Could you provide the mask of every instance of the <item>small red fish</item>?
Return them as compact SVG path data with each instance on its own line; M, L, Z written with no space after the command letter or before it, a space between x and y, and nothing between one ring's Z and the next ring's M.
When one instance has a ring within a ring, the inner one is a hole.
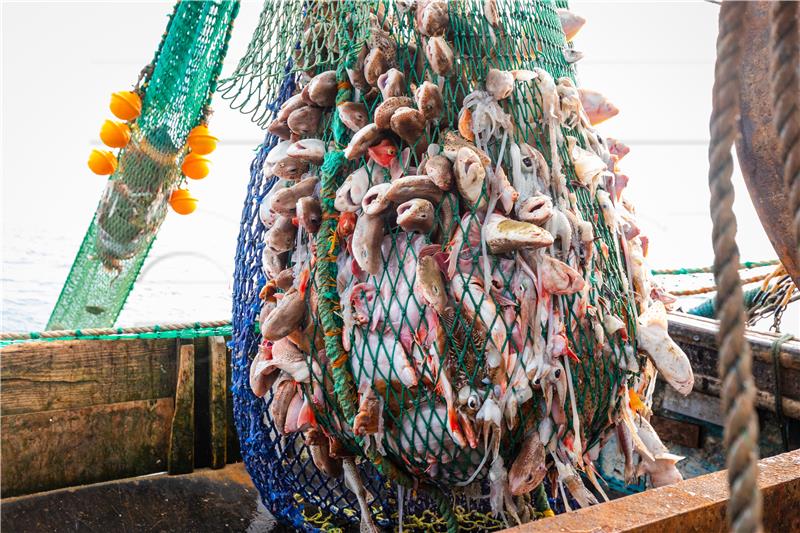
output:
M392 141L388 139L385 139L376 145L369 147L367 151L371 159L384 168L389 168L397 156L398 150Z
M310 270L307 268L303 270L300 276L298 287L298 291L301 295L305 295L309 285L310 281Z
M343 241L352 234L355 228L357 217L356 213L352 212L345 212L340 214L336 231L338 238Z

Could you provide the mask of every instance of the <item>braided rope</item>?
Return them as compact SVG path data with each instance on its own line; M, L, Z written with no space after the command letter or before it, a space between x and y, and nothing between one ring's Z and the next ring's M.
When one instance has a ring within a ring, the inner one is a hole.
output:
M656 275L681 275L705 273L710 273L714 270L712 265L707 267L687 267L668 269L655 269L651 270L651 274ZM766 260L764 261L747 261L743 262L739 265L739 269L745 270L768 266L779 265L779 260Z
M716 306L720 322L719 333L719 368L722 384L722 408L726 419L724 441L728 450L727 463L730 494L727 510L727 519L730 529L738 533L761 531L762 502L757 483L757 458L758 420L754 409L755 391L752 375L752 354L744 338L745 320L742 289L738 272L739 252L736 240L737 222L733 211L734 191L731 179L733 167L731 150L736 134L736 122L739 109L739 85L738 72L741 52L739 43L746 3L728 0L721 4L712 106L710 122L709 169L710 205L713 226L712 237L715 256L714 267L715 282L718 287Z
M800 80L798 74L800 63L800 44L798 36L798 17L800 13L800 4L796 1L781 1L773 3L771 13L771 33L772 53L770 69L771 73L773 104L774 108L773 117L780 141L781 152L784 165L784 181L789 193L789 204L794 216L793 223L796 241L796 255L800 258Z
M85 337L138 334L145 333L152 333L190 329L206 329L226 327L231 325L230 320L218 320L220 321L182 323L120 328L91 328L75 330L50 330L38 332L16 332L0 333L0 341L25 340L47 339L71 337L77 338Z
M704 294L716 291L718 286L706 286L701 288L683 290L669 291L672 296L686 296ZM740 284L745 285L759 282L767 278L768 274L764 274L742 279Z

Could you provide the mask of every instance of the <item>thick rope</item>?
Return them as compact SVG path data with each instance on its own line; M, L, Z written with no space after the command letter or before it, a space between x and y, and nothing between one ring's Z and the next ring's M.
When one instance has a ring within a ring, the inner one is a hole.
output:
M683 275L705 273L711 273L713 270L713 266L707 267L686 267L670 269L655 269L651 270L651 274L656 275ZM760 267L778 265L780 261L776 260L769 260L765 261L748 261L742 262L739 266L740 269L752 269Z
M776 128L779 135L781 152L784 165L783 172L789 198L789 205L794 217L793 224L796 240L795 256L800 258L800 80L797 72L800 67L800 40L798 36L798 16L800 16L800 4L796 1L781 1L773 3L771 11L771 41L772 45L771 72L773 104L774 108L773 117Z
M703 287L692 289L669 291L672 296L687 296L704 294L716 291L718 286L706 286ZM745 278L741 280L741 284L745 285L763 281L769 274L762 274L756 276Z
M712 111L710 120L709 171L710 207L713 226L712 237L715 256L714 267L715 282L718 287L716 306L720 322L719 331L719 369L722 385L722 409L726 420L724 440L728 452L727 463L730 494L727 510L727 521L730 529L738 533L761 531L762 503L757 484L757 459L758 419L754 408L755 390L752 375L752 354L744 338L745 322L743 295L738 272L739 252L736 242L737 222L733 211L734 191L731 179L733 167L731 149L735 139L739 106L739 74L741 49L739 44L746 3L728 0L723 2L720 11Z
M75 337L74 338L152 333L190 329L205 329L226 327L231 325L231 320L218 320L220 321L181 323L121 328L91 328L75 330L50 330L38 332L16 332L0 333L0 341L29 340Z

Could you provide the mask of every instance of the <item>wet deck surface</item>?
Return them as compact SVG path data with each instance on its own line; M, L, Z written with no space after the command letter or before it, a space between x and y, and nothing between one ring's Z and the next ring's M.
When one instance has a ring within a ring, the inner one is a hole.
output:
M233 464L221 470L200 470L188 475L176 476L159 475L105 483L14 498L4 499L0 505L0 511L3 530L16 533L39 532L173 532L180 531L203 532L270 532L284 531L263 506L242 464Z

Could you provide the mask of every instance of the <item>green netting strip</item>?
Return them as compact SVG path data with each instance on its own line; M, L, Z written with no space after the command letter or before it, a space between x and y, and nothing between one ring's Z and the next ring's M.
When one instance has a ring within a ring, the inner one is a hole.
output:
M208 115L208 107L229 41L233 21L239 9L239 2L202 1L177 2L152 63L142 71L136 90L143 94L142 113L131 126L132 134L130 144L120 151L118 169L110 178L47 325L47 330L106 327L114 324L125 303L166 214L169 194L182 179L179 168L185 152L186 138L190 130Z

